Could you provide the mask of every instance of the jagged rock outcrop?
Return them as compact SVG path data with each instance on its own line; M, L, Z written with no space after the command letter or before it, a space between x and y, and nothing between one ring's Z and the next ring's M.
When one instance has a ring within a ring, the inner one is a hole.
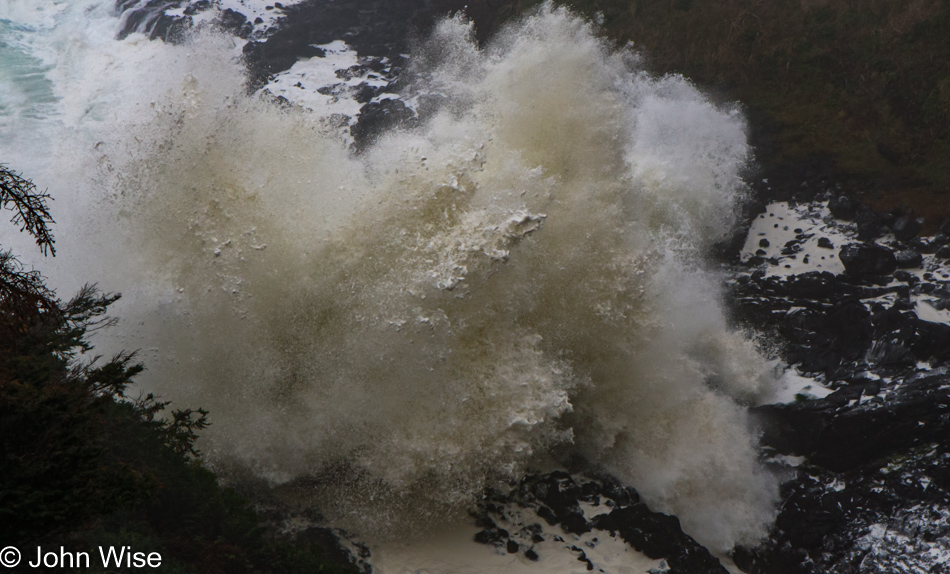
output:
M773 333L783 345L781 356L800 373L812 376L830 391L826 396L801 395L794 402L754 407L761 427L763 447L782 462L785 456L800 457L791 479L783 483L781 510L769 538L756 548L736 548L732 558L742 571L758 574L818 574L950 572L950 520L950 317L940 314L950 307L950 272L935 254L945 243L940 235L918 239L919 221L868 214L866 208L840 196L827 203L831 214L841 219L865 218L849 229L844 222L824 222L852 234L839 253L846 272L769 273L782 262L751 256L733 284L736 314L748 324ZM831 249L842 240L818 240L817 249ZM888 226L894 236L886 236L881 226Z
M475 535L476 542L493 545L513 553L522 550L530 561L538 558L534 545L544 541L542 524L520 524L509 509L521 507L530 508L550 526L558 526L563 533L579 535L596 531L603 531L617 536L638 551L653 559L663 559L670 574L726 574L727 570L708 550L682 531L677 517L651 511L641 500L636 490L608 476L585 477L561 471L525 476L508 492L490 491L476 514L477 525L483 529ZM595 567L581 546L553 534L591 570ZM585 513L581 503L594 508Z

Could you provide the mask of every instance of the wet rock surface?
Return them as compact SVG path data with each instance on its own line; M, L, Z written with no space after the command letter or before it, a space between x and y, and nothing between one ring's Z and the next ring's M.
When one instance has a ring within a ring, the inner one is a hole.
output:
M844 246L839 255L848 273L855 275L887 275L893 273L897 267L897 262L893 251L887 247L872 242L868 243L855 243Z
M910 213L876 213L852 198L851 191L821 178L821 171L808 167L770 175L774 188L764 178L757 198L746 205L749 234L744 228L719 253L730 261L730 299L739 322L780 342L780 359L825 389L824 397L803 393L791 402L754 406L761 427L763 447L789 479L783 484L778 517L768 539L756 547L735 549L732 559L742 571L758 574L950 572L950 270L950 222L932 236L921 236L921 220ZM482 35L508 10L507 2L436 0L350 0L346 2L311 0L287 6L275 2L267 12L273 19L220 7L209 0L116 0L122 38L136 32L173 43L204 21L247 41L243 51L249 71L249 90L255 91L300 60L327 57L323 45L342 39L358 53L357 65L337 73L341 81L376 74L382 85L324 86L323 90L352 97L363 107L349 130L358 150L385 129L418 121L416 113L396 97L410 42L442 15L464 7ZM558 472L526 476L508 492L490 492L474 514L480 529L474 541L538 561L538 545L546 538L541 522L525 522L516 511L527 508L547 525L562 531L552 537L577 559L580 569L594 569L590 547L573 539L580 537L592 545L597 537L616 536L651 558L663 559L667 571L687 574L726 571L716 558L682 531L677 518L650 511L634 490L608 478Z
M116 10L121 22L119 39L135 33L170 42L180 42L195 28L208 25L246 41L242 51L248 72L248 91L256 92L301 60L326 57L324 45L341 41L356 53L357 63L349 70L337 71L341 81L357 78L371 78L377 81L353 86L338 84L315 87L323 93L336 98L350 98L362 105L355 117L337 123L347 127L357 150L361 150L384 130L396 126L410 126L417 118L417 113L399 99L400 79L408 62L406 56L413 42L424 37L438 19L452 13L463 12L472 21L477 38L484 39L497 21L510 13L512 2L443 0L307 0L291 4L272 3L266 7L267 20L255 15L248 5L244 12L224 7L216 0L116 0ZM275 95L278 104L287 105L288 99Z
M120 18L121 24L118 34L118 39L123 39L134 33L143 33L151 39L158 39L170 42L180 42L188 31L195 26L195 16L205 13L216 14L215 7L211 0L116 0L116 12ZM217 23L225 29L240 36L245 37L249 34L251 29L247 24L246 17L231 10L225 10L218 15Z
M905 451L900 455L844 472L832 472L817 466L801 468L795 479L783 486L783 508L767 543L755 549L737 548L733 555L736 564L747 573L887 573L948 572L950 552L947 537L950 532L950 490L950 457L944 444L934 443Z
M770 205L758 226L782 218L772 229L800 226L825 236L809 250L755 254L758 237L750 237L731 287L736 315L749 327L770 333L782 346L780 357L798 373L820 383L824 396L802 393L792 402L753 407L761 426L763 446L791 478L782 485L780 512L768 539L756 548L736 548L732 557L741 570L757 574L950 572L950 546L948 542L950 498L950 318L950 274L934 248L941 237L917 237L921 223L910 215L874 214L844 196L824 196L800 204ZM820 251L838 247L839 269L827 253L822 263L831 270L822 270L813 263ZM812 264L803 262L810 250Z
M728 572L709 551L683 532L677 517L651 511L641 500L636 490L608 476L592 477L556 471L551 473L526 475L507 492L490 491L474 515L477 525L483 529L475 535L475 542L506 548L511 553L522 551L529 560L538 560L538 554L535 545L545 540L541 523L525 523L518 509L530 509L550 526L558 526L563 535L547 535L562 543L565 549L576 554L578 560L589 570L595 570L594 562L587 555L606 536L619 537L636 550L653 559L660 559L670 574L724 574ZM576 538L589 533L594 537Z
M333 2L325 0L308 0L287 7L276 31L266 37L249 43L244 49L252 75L252 82L263 84L268 76L288 69L309 46L325 44L337 40L343 40L355 48L360 56L392 59L408 51L412 40L423 36L437 19L447 14L463 10L474 23L483 38L496 18L506 13L504 2L441 0L352 0L345 2Z

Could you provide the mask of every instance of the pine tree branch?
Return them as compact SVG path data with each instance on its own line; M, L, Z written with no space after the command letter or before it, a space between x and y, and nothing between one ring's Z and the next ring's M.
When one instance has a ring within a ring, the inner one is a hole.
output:
M53 223L46 200L50 199L49 193L38 193L36 187L32 181L23 178L0 164L0 208L12 209L16 213L10 221L19 226L21 231L26 231L33 236L44 255L49 254L55 256L54 239L48 225Z

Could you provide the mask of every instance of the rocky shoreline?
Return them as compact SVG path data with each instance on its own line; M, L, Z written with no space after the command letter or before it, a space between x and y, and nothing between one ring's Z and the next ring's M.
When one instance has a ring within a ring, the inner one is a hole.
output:
M950 477L947 471L947 431L950 424L950 378L946 367L950 352L950 326L944 313L949 302L946 224L932 237L917 237L921 221L906 212L875 213L834 189L821 195L810 199L809 206L826 206L825 227L844 232L833 240L847 241L837 249L842 272L812 270L784 275L769 273L790 257L808 257L799 247L808 239L803 229L780 249L786 255L771 259L755 254L736 267L731 296L737 315L744 324L770 332L781 342L783 359L799 371L818 380L831 392L823 397L801 396L796 402L755 407L763 428L762 445L778 455L803 457L793 479L782 484L782 508L768 541L757 549L736 549L735 563L746 572L946 572L950 566L946 540ZM826 236L816 240L830 252L834 242Z
M771 465L790 478L782 485L780 512L768 539L755 548L736 548L731 557L738 569L755 574L885 572L950 572L950 367L950 223L932 235L921 237L922 220L907 211L876 212L852 199L855 194L811 167L797 173L785 166L780 174L762 170L747 209L749 227L717 252L729 277L728 297L737 322L778 342L777 355L800 376L812 380L821 393L800 393L794 401L751 406L762 428L761 443ZM273 25L229 7L204 20L247 40L243 50L250 73L249 90L256 91L300 60L327 56L319 46L343 39L356 51L358 64L347 72L336 72L341 81L334 96L354 98L361 106L357 116L344 122L358 150L388 126L415 121L416 113L397 96L411 38L424 33L436 17L463 6L452 0L426 2L359 0L344 3L310 0L287 6L275 2ZM534 545L545 539L537 523L514 518L513 509L528 509L550 526L559 526L566 536L600 532L620 538L650 558L664 560L661 571L688 574L726 571L717 558L681 530L678 519L649 510L634 490L608 477L577 471L526 476L508 492L488 492L473 517L480 529L474 540L536 561ZM137 31L172 42L214 10L211 2L118 0L124 35ZM511 9L507 3L482 0L466 4L479 34L485 34ZM589 570L595 569L583 548L566 537L560 541ZM346 81L374 74L375 83Z

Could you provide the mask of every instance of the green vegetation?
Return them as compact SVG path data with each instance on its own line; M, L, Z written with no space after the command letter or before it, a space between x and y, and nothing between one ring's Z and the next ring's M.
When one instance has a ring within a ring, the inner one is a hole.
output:
M606 34L619 43L629 42L646 56L650 70L660 73L679 72L722 100L737 100L748 106L755 123L764 127L764 137L756 137L759 159L768 169L819 157L832 161L836 177L874 182L865 199L883 210L902 204L927 217L932 226L950 215L950 51L950 2L933 0L559 0L593 19L600 12ZM539 0L517 0L513 13L523 12Z
M98 558L97 546L132 546L135 551L158 552L163 556L161 571L204 574L222 572L349 572L353 568L330 563L324 546L270 534L247 500L233 490L220 486L215 475L203 466L194 445L198 432L209 424L206 410L173 410L150 394L134 400L126 394L133 377L144 369L131 354L121 354L106 361L90 357L89 333L110 325L105 312L120 296L100 293L89 285L67 302L58 300L37 271L28 271L7 251L0 253L0 513L0 547L17 546L26 553L38 546L88 552ZM14 221L33 236L44 253L54 253L46 196L37 192L33 184L0 165L0 206L14 210ZM101 571L94 559L90 571Z

